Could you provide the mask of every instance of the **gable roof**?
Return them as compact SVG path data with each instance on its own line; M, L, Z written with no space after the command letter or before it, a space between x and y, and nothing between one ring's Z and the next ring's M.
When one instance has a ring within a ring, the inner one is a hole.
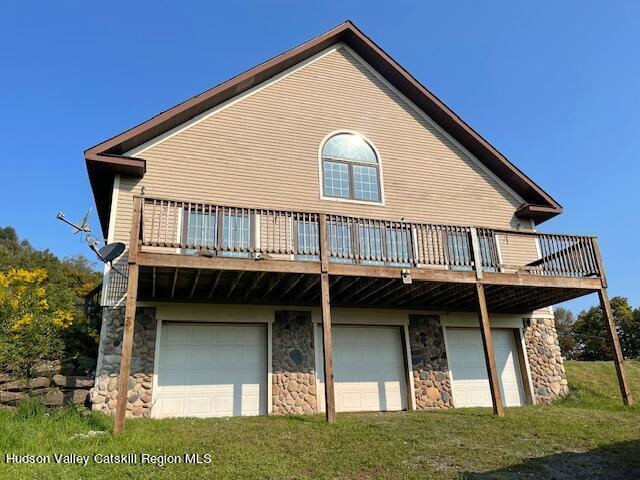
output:
M349 20L329 31L295 48L277 56L229 80L191 98L124 132L85 151L85 158L101 224L105 237L108 230L114 174L119 174L141 178L145 174L146 164L144 159L124 156L126 152L178 126L200 114L238 95L337 43L344 42L405 96L421 109L506 184L526 201L516 212L517 217L533 219L538 224L561 213L563 209L555 200L474 130L363 33Z

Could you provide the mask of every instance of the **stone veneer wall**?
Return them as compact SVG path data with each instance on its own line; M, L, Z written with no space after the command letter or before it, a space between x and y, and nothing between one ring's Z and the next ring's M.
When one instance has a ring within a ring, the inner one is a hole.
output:
M531 373L534 391L537 403L551 403L567 395L568 391L567 381L555 325L553 319L531 319L530 324L525 330L525 342Z
M439 317L431 315L410 315L409 338L417 409L440 408L448 408L453 407L451 395L451 387L443 332Z
M274 414L292 414L313 413L317 411L315 370L314 327L310 312L288 311L277 311L272 329L272 401Z
M127 417L139 417L148 415L151 408L155 346L157 325L154 308L137 308L135 322L131 366L128 387ZM125 307L105 307L103 311L103 334L100 345L101 361L96 372L95 384L90 394L93 410L100 411L109 414L114 414L116 408L119 379L119 374L125 311Z

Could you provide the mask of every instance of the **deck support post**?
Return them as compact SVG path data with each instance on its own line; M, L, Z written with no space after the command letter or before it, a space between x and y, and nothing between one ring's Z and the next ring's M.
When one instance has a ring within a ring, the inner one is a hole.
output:
M125 419L128 394L128 388L134 332L137 297L139 267L137 261L141 221L142 199L136 196L134 203L128 257L128 280L124 327L122 344L117 401L113 434L118 435L123 431Z
M612 310L606 288L601 288L598 293L605 324L611 344L613 359L615 366L623 403L628 406L633 404L632 394L624 372L624 358L621 347Z
M328 235L325 214L319 215L319 231L321 266L320 282L321 284L321 293L323 344L324 376L325 396L325 406L326 420L330 423L335 423L336 419L334 385L333 365L332 356L332 339L331 320L330 297L330 281L328 272L329 264L329 248Z
M504 416L504 409L502 401L498 374L496 366L494 351L488 312L483 284L478 282L476 285L477 298L481 333L491 394L494 413L498 416Z

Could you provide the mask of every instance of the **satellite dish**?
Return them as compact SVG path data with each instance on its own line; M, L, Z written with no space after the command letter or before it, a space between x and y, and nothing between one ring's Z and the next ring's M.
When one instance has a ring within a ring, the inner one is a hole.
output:
M106 263L110 263L118 257L123 253L125 249L125 245L120 242L115 242L104 246L97 251L97 255Z
M66 219L64 213L60 212L56 215L57 219L71 226L73 234L76 234L81 232L85 235L85 239L88 245L97 255L102 262L110 265L112 270L126 278L127 276L113 266L112 262L124 252L125 246L123 243L117 242L103 246L102 248L98 248L99 242L96 237L91 235L91 228L87 221L92 210L90 208L78 224L75 224Z

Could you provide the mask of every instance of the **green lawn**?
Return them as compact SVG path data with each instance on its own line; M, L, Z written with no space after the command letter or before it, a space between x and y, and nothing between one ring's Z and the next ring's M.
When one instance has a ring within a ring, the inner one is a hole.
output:
M283 479L316 478L360 479L377 478L598 478L617 479L640 478L640 407L624 408L620 405L612 363L568 362L567 368L572 396L557 405L509 409L505 418L495 418L488 409L471 409L446 411L378 414L340 414L336 425L325 424L320 416L240 418L195 420L140 420L127 422L125 434L117 438L106 435L89 438L71 438L74 434L111 429L111 419L96 414L84 415L73 410L65 410L49 416L23 409L16 414L0 412L0 463L4 463L4 453L31 454L75 453L83 455L129 453L168 454L209 453L213 463L201 465L98 465L90 461L87 467L67 465L0 465L0 478L133 478L137 479L178 478L279 478ZM627 362L627 370L636 398L640 400L640 362Z

